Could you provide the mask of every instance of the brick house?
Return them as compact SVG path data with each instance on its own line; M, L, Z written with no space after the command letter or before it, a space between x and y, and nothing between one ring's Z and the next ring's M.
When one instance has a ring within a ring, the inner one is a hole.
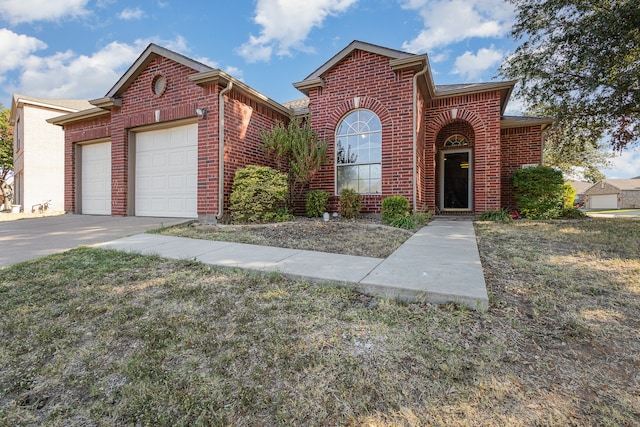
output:
M330 160L309 187L329 191L332 211L336 209L340 189L355 188L361 195L365 213L379 213L383 197L399 194L405 196L415 208L439 212L476 213L514 205L509 176L522 165L539 164L542 159L542 133L552 120L503 115L515 82L435 86L426 55L415 55L362 42L354 41L306 78L294 84L307 98L282 106L229 75L153 44L148 47L105 97L91 101L95 108L49 120L65 129L65 209L71 212L96 214L195 217L212 222L226 210L235 169L248 164L268 164L261 149L260 131L269 129L280 120L286 122L296 115L307 117L321 138L328 140Z
M640 178L632 179L609 179L601 181L590 186L585 192L585 206L591 209L636 209L640 208Z

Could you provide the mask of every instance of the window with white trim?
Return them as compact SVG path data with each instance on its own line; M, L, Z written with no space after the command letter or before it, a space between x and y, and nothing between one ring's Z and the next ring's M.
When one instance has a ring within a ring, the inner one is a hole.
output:
M468 140L464 136L459 134L456 134L451 136L445 141L444 146L447 147L453 147L468 146L469 144Z
M377 115L371 111L363 109L353 111L343 118L336 129L336 156L337 184L336 188L338 195L344 188L350 188L361 194L381 194L381 176L382 130L381 123Z

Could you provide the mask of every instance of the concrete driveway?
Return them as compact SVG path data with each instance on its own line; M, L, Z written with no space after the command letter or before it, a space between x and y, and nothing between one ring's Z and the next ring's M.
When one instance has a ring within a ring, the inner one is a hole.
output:
M96 244L124 237L129 235L141 233L154 228L179 224L189 220L182 218L119 217L65 214L65 215L0 222L0 269L15 263L69 250L79 246Z

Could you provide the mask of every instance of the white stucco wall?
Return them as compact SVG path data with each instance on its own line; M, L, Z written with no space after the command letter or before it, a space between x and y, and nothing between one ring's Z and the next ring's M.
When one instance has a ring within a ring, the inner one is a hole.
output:
M68 113L66 112L25 104L19 113L22 133L21 152L19 152L20 162L15 163L15 170L22 172L22 194L20 200L25 212L30 212L33 205L50 199L53 210L62 210L64 206L64 133L62 127L46 123L47 119Z

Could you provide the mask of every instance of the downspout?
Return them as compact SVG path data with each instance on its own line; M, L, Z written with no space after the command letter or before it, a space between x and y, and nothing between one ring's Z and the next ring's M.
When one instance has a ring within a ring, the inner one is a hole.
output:
M223 215L224 211L224 144L225 140L224 125L224 95L228 93L233 87L233 82L229 81L227 86L219 94L219 103L218 107L219 117L219 151L218 190L218 212L216 215L216 219L220 219Z
M413 141L412 184L412 202L413 210L417 211L417 136L418 128L417 124L418 108L417 104L418 82L418 78L426 74L429 69L425 65L424 69L414 75L413 88Z

